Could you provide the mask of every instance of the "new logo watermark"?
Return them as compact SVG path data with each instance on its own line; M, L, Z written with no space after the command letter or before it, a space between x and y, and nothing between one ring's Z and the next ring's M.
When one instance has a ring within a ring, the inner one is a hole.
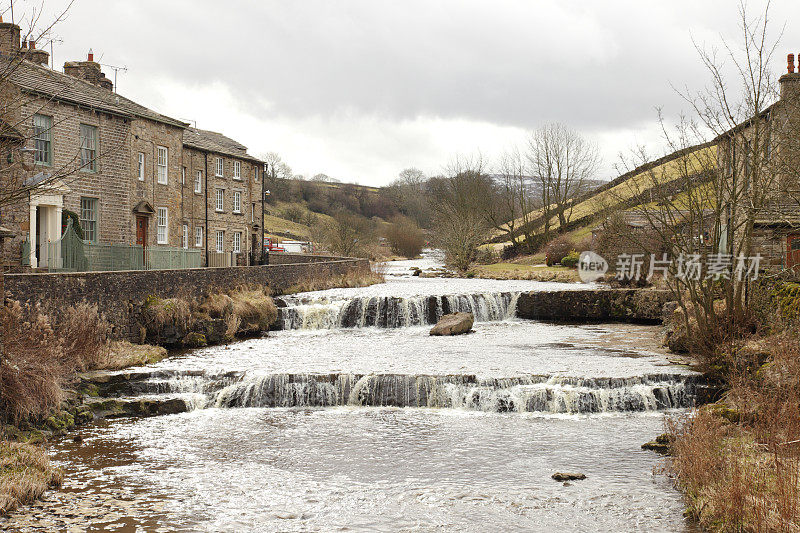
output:
M593 282L603 277L608 270L609 266L607 262L603 257L596 253L591 251L585 251L580 254L578 265L578 273L581 280L585 283Z

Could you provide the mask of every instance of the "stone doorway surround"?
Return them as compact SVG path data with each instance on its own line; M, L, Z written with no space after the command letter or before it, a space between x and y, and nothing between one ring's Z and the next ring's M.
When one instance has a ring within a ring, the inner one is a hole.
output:
M29 230L30 250L30 267L35 268L59 268L61 259L57 253L52 257L48 257L48 243L53 242L61 238L61 225L64 197L71 190L60 180L54 180L31 193L30 200ZM38 182L43 183L50 179L48 175L41 173L26 182L27 186L36 186ZM39 253L37 258L37 249Z

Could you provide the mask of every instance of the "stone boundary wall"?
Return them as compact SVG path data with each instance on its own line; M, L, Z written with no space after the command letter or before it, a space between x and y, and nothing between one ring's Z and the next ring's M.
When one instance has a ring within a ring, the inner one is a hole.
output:
M669 291L661 290L626 289L599 289L597 290L571 290L532 292L520 294L517 304L517 317L527 319L552 320L574 322L606 322L613 321L639 323L662 323L664 304L674 299Z
M44 311L57 316L60 309L71 307L84 302L97 305L99 310L114 325L114 337L137 342L141 339L137 321L143 302L151 295L161 298L181 297L189 300L200 298L214 291L227 291L243 285L257 285L268 286L277 293L304 279L318 277L330 277L355 272L369 272L370 265L367 259L356 259L293 255L291 261L307 261L276 264L274 255L269 258L273 264L261 266L138 271L15 274L5 275L5 297L10 300L18 300L24 307L33 308L40 305Z

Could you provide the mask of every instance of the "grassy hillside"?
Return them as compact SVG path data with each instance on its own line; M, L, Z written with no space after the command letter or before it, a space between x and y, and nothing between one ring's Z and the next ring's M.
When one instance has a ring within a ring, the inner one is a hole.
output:
M676 187L685 176L698 174L702 172L704 164L716 161L716 145L706 144L687 149L646 164L624 174L612 181L578 198L574 202L567 232L577 240L591 233L591 228L600 223L605 214L617 210L627 211L635 209L651 198L648 193L658 187ZM533 216L535 228L544 226L543 210L539 209ZM550 219L550 228L555 231L560 229L558 217L553 215ZM704 194L710 193L710 189L702 184ZM677 192L678 197L687 193ZM509 242L501 242L502 246ZM523 221L517 220L518 225Z

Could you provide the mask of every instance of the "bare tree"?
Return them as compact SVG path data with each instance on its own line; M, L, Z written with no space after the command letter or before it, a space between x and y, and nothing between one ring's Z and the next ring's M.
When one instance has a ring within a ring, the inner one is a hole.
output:
M531 254L536 243L535 232L539 204L535 188L535 179L528 175L528 164L524 155L515 147L500 156L492 185L493 196L483 204L483 215L490 227L505 233L512 246L518 249L524 245Z
M430 197L434 215L434 233L438 243L446 253L448 263L460 271L466 271L475 259L479 245L486 240L489 229L484 216L486 199L492 194L490 180L484 173L483 159L479 155L471 158L456 157L447 169L447 177L431 178L428 183Z
M420 170L412 167L401 171L397 179L387 186L381 189L381 193L385 195L388 199L403 215L412 219L422 228L430 228L432 222L431 207L428 201L427 192L427 176Z
M739 5L740 42L734 46L723 40L722 53L695 45L711 80L709 87L699 92L679 91L694 113L671 128L659 113L664 138L672 156L656 164L647 164L650 159L644 150L639 150L629 159L643 171L626 182L628 190L621 202L635 198L639 205L629 211L646 224L648 239L677 260L670 267L668 284L683 309L687 329L690 315L698 321L697 349L711 354L720 343L736 337L748 323L747 288L757 264L750 260L756 253L756 222L761 219L779 222L792 195L782 183L795 183L798 174L797 151L792 148L800 132L797 128L798 102L784 99L775 104L778 94L771 62L777 43L768 39L769 7L757 18L751 19L743 3ZM714 304L721 296L725 302L724 309ZM641 237L631 233L630 239L642 243ZM651 244L642 251L654 251ZM728 71L723 63L733 66Z
M586 181L596 174L600 161L599 153L596 145L588 141L577 132L561 124L556 123L546 125L534 131L529 135L527 157L531 174L540 181L543 225L542 229L546 240L549 235L553 217L557 218L561 230L565 229L571 218L574 204L571 200L584 190Z
M332 220L320 225L321 227L316 238L331 252L348 257L367 256L375 241L375 226L370 220L356 214L342 210L334 214Z

